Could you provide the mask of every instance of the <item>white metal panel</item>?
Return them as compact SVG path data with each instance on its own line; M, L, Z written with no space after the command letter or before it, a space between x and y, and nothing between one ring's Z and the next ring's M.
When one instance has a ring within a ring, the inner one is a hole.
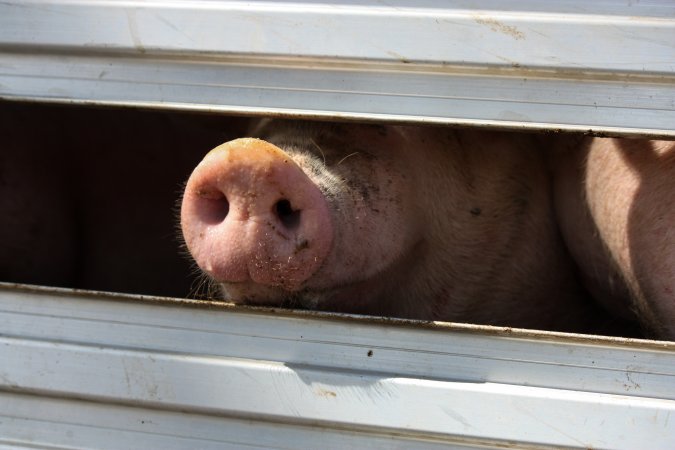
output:
M669 1L651 1L632 5L624 1L587 2L577 1L523 2L445 1L427 2L400 0L388 2L366 1L274 1L76 0L12 0L4 2L3 43L30 46L79 47L132 50L141 54L151 52L237 54L357 59L399 62L433 62L480 66L522 65L530 68L583 69L589 71L634 72L640 74L672 73L675 69L672 40L675 29L675 5ZM612 49L608 54L597 50Z
M616 0L592 2L577 0L499 2L495 1L440 2L401 0L385 3L374 1L300 1L294 2L178 1L12 0L0 3L0 98L28 99L309 116L467 124L509 127L605 131L618 134L643 134L675 136L675 4L668 0L635 3Z
M317 449L463 449L490 448L489 444L484 445L448 441L444 439L419 439L353 430L337 430L324 427L250 420L224 416L213 416L116 404L0 392L0 404L5 407L0 412L0 449L33 448L121 449L159 449L163 450L184 449L195 450L256 448Z
M249 445L265 448L430 448L448 444L457 448L509 446L558 446L612 448L672 448L675 442L675 364L675 343L594 337L454 324L429 323L323 314L245 309L214 303L12 287L5 284L0 291L0 443L10 446L50 445L72 448L167 448L202 448Z

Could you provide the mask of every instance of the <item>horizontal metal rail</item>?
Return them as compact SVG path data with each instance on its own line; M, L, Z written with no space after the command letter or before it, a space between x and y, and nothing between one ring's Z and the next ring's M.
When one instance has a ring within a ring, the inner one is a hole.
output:
M647 441L651 449L672 449L675 443L675 343L598 337L443 323L432 323L315 313L237 308L228 304L0 285L0 448L51 445L60 448L210 448L248 445L269 448L390 448L395 444L407 448L480 448L527 447L640 448Z
M675 4L668 0L632 4L624 1L471 1L461 3L397 0L384 3L372 0L271 2L207 1L179 1L9 0L0 3L0 98L212 111L234 113L486 126L530 130L569 130L626 135L675 137Z

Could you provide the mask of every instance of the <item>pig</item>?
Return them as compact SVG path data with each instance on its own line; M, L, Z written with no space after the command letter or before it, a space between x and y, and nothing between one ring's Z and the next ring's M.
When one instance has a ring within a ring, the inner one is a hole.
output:
M189 176L182 200L180 219L185 244L196 264L218 287L223 298L239 304L294 307L425 320L448 321L572 331L589 331L600 314L578 283L574 267L555 220L551 178L543 151L533 136L481 130L460 130L441 127L322 123L268 119L255 124L249 137L230 141L209 152Z
M594 298L617 316L639 320L647 336L675 340L675 142L638 139L622 139L591 137L569 137L557 140L552 156L554 173L554 192L557 217L566 243L581 272L581 279Z

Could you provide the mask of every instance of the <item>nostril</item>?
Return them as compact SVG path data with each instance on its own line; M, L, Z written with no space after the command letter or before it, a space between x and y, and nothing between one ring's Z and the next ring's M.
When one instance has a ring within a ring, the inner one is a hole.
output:
M300 210L293 210L290 201L286 199L282 199L276 203L275 208L277 216L285 227L291 230L297 228L300 222Z
M221 223L227 216L229 212L229 202L226 196L222 192L204 191L198 192L199 200L199 204L198 213L200 217L205 223L212 224Z

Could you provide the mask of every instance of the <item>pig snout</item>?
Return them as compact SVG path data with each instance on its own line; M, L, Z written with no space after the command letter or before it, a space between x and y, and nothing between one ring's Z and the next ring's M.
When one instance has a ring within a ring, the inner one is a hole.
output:
M333 239L333 230L328 205L320 189L284 151L274 145L260 139L244 138L228 142L212 150L194 170L187 183L181 207L181 225L186 245L199 267L220 283L236 283L251 282L261 285L279 287L289 291L297 291L321 266L330 250Z

